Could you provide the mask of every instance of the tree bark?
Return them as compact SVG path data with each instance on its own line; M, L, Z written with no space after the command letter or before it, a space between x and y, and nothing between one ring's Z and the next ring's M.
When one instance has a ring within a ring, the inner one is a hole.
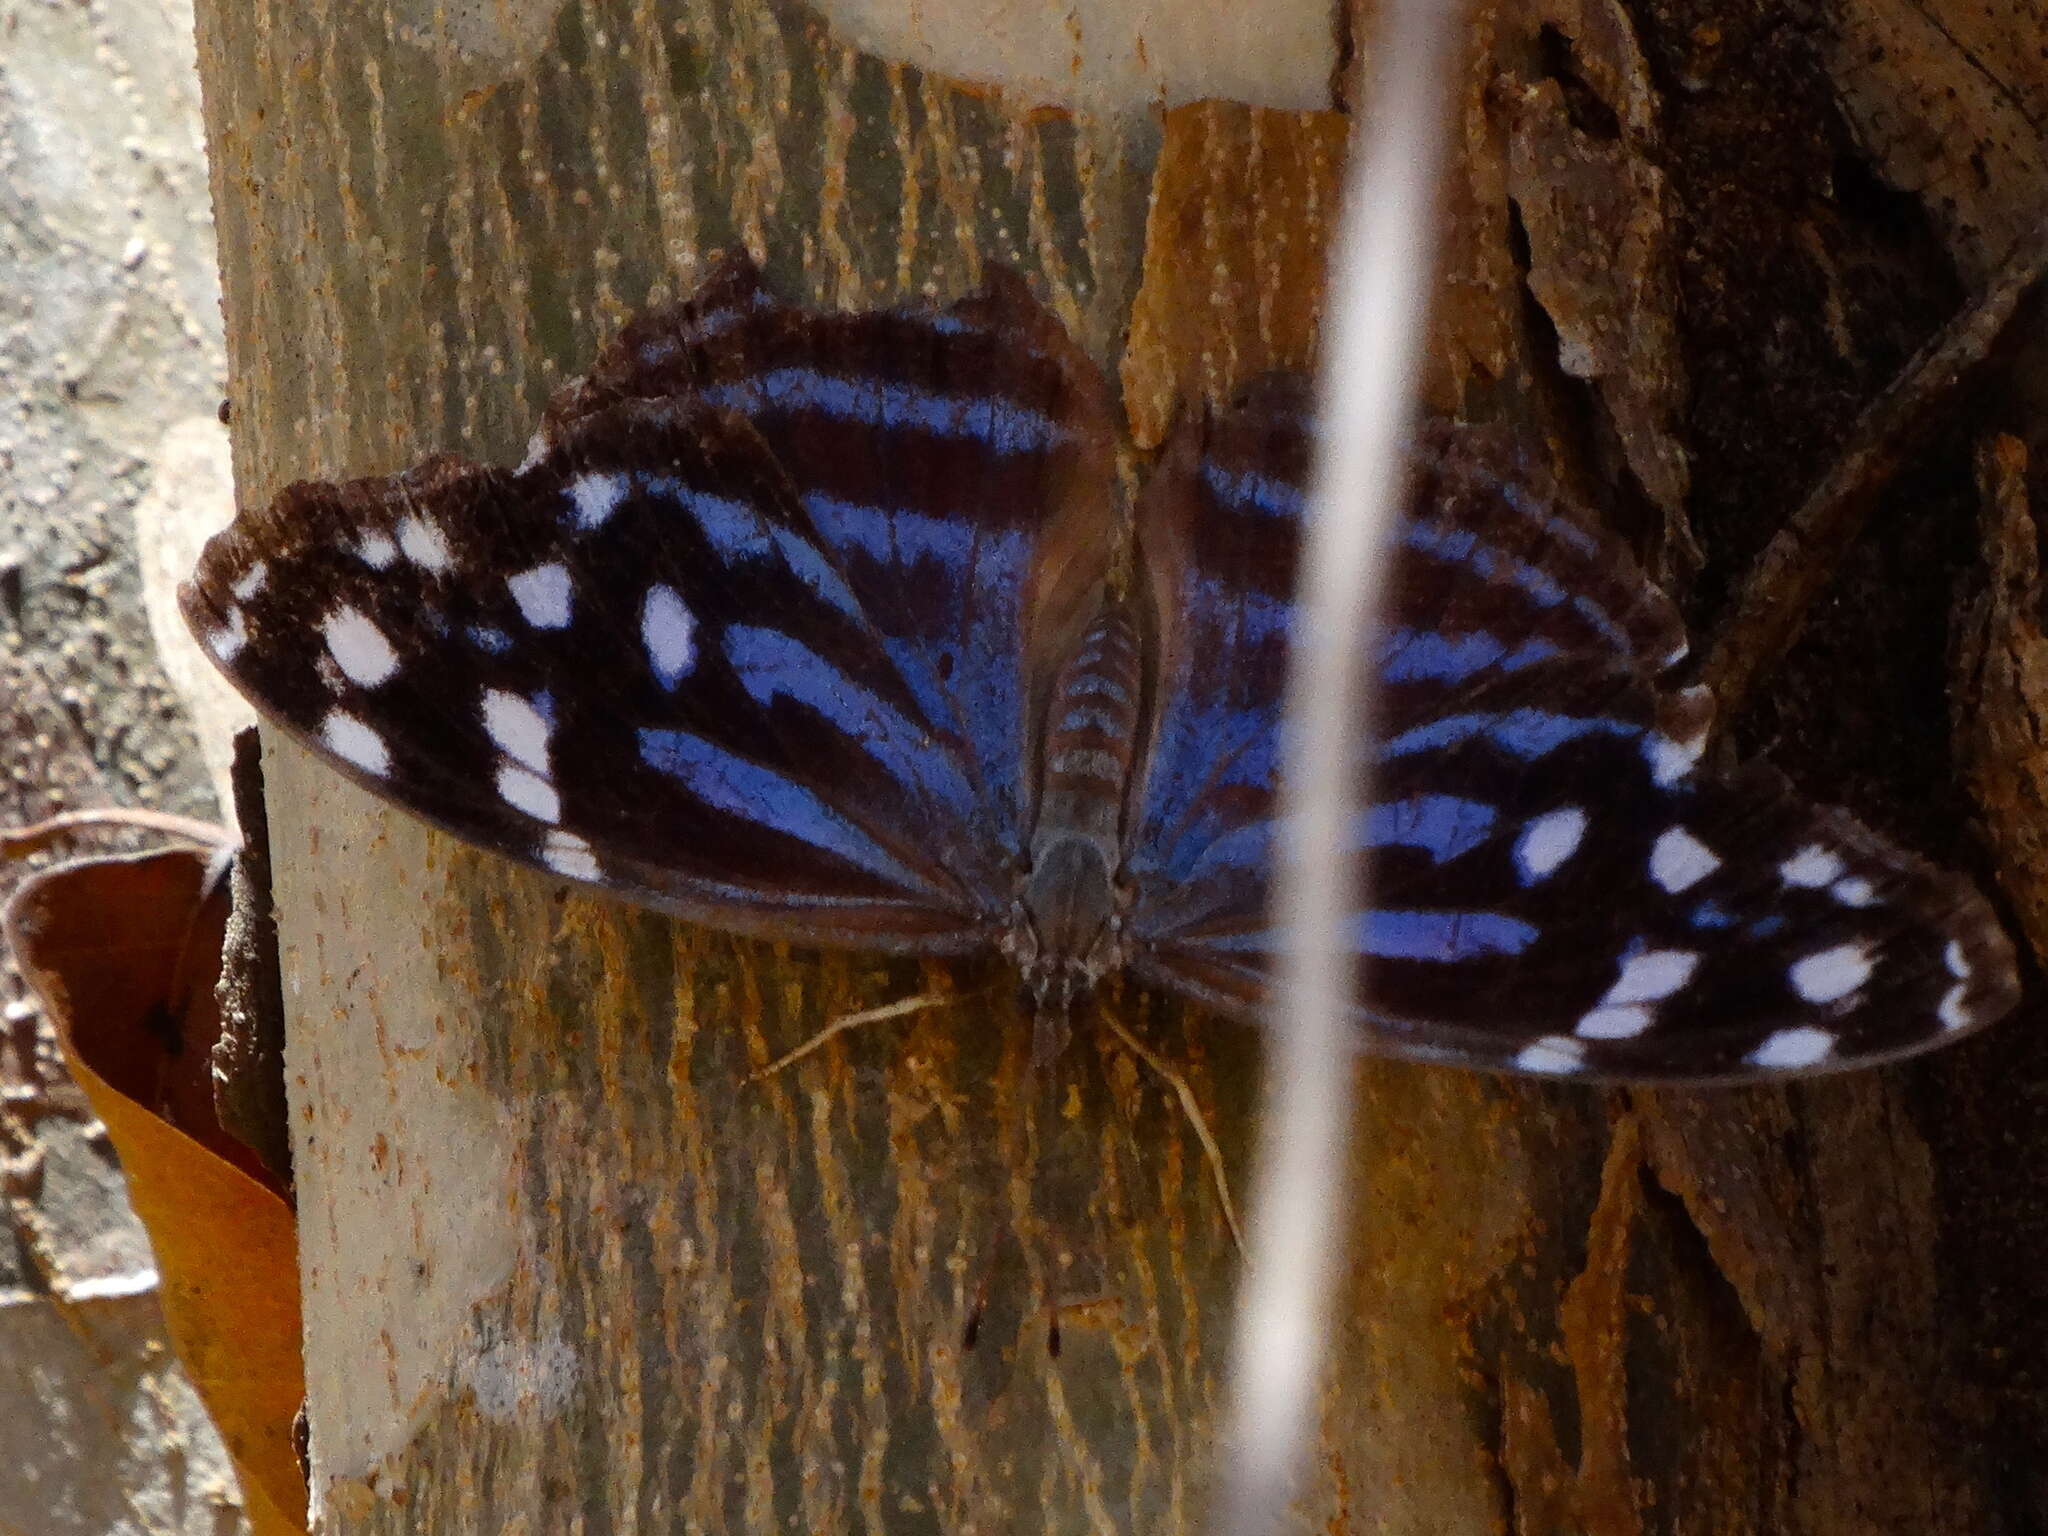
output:
M1045 1098L1000 974L746 943L579 894L423 830L271 739L267 764L298 1174L315 1502L324 1530L1184 1531L1211 1485L1235 1256L1196 1141L1171 1092L1103 1030L1083 1030ZM784 291L847 307L966 288L989 259L1016 264L1124 388L1134 443L1155 445L1176 408L1310 355L1318 264L1370 14L1330 36L1322 110L1201 101L1201 73L1139 83L1172 103L1153 113L1092 75L1079 21L1073 97L1055 105L859 49L860 26L745 0L586 4L554 10L203 6L200 31L226 291L238 481L251 502L298 478L391 470L438 448L513 463L542 403L635 309L686 292L707 253L745 243ZM1302 1529L1531 1533L2020 1531L2040 1495L1995 1470L2038 1456L2039 1268L2001 1234L2035 1231L2000 1128L2031 1125L2029 1029L2019 1022L1933 1062L1786 1089L1633 1094L1362 1063L1355 1223ZM1429 394L1437 407L1521 422L1712 631L1752 559L1904 357L1982 283L2026 220L1998 211L2040 185L2003 110L2041 82L1982 86L1986 58L2040 71L2039 58L1923 30L1912 61L1872 63L1870 38L1908 23L1876 2L1801 21L1762 1L1526 0L1475 12ZM1945 662L1952 588L1977 568L1969 444L1923 454L1735 733L1803 783L1944 860L1980 860L1950 758ZM1126 986L1105 1002L1190 1080L1241 1186L1258 1041L1206 1015ZM747 1074L846 1011L940 988L971 995L892 1025L851 1033L779 1076ZM1985 137L1975 163L1925 154L1933 100ZM1976 8L1970 25L2024 37L2025 17ZM1969 100L1924 92L1929 70L1971 79Z

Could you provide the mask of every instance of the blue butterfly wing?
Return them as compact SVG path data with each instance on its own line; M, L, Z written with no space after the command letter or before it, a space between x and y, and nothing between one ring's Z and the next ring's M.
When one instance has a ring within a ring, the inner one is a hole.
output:
M955 306L832 316L775 303L745 260L722 262L693 301L636 321L548 410L525 465L510 473L441 457L393 478L294 487L212 543L183 596L188 620L231 678L262 710L360 782L461 837L628 897L742 931L909 952L956 952L989 943L1007 916L1022 846L1031 657L1073 623L1107 556L1111 477L1106 385L1016 279L1005 274Z
M1503 434L1438 425L1424 435L1394 559L1386 619L1371 643L1380 680L1373 795L1353 834L1371 869L1373 908L1355 918L1359 947L1373 968L1358 1017L1375 1050L1476 1066L1632 1078L1737 1078L1903 1055L2000 1016L2015 995L2009 944L1979 897L1835 811L1807 805L1763 768L1717 775L1697 765L1710 720L1703 694L1660 690L1658 677L1685 652L1678 617L1616 542L1567 518L1545 478ZM1282 697L1308 449L1305 385L1276 377L1256 386L1237 406L1182 430L1139 506L1139 531L1162 632L1148 767L1128 807L1129 965L1137 975L1256 1019L1275 943L1266 912Z

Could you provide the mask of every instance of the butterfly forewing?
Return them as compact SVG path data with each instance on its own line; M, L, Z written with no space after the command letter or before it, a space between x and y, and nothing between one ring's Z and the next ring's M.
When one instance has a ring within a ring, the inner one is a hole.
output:
M1659 694L1653 682L1685 649L1676 614L1616 542L1563 514L1546 479L1498 432L1438 425L1424 434L1395 551L1384 625L1371 642L1379 679L1371 794L1353 835L1371 865L1372 908L1354 919L1369 978L1359 1017L1378 1050L1470 1065L1633 1078L1736 1078L1895 1055L2002 1014L2012 1000L2011 952L1991 915L1966 883L1937 875L1839 812L1808 806L1763 769L1718 776L1697 766L1709 717L1702 694ZM1163 613L1159 726L1127 860L1135 972L1255 1017L1276 943L1264 906L1274 841L1271 773L1308 449L1301 385L1273 379L1255 388L1233 409L1184 429L1141 502L1139 530Z
M232 677L263 709L361 781L456 833L552 870L731 927L900 948L953 949L983 943L982 918L1007 881L1003 853L974 837L980 791L934 730L760 437L733 414L685 399L619 402L577 420L520 472L488 470L446 457L393 478L295 487L211 545L184 600L192 625Z

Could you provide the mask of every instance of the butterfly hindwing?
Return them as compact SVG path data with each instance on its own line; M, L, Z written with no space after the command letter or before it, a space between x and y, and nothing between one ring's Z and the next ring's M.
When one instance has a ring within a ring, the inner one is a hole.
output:
M1187 988L1197 975L1216 967L1211 1002L1255 997L1260 979L1228 954L1204 952L1180 943L1217 919L1235 927L1264 905L1280 719L1285 687L1298 540L1299 496L1308 454L1302 392L1276 377L1252 392L1239 410L1189 421L1174 436L1139 501L1136 521L1155 642L1142 756L1126 805L1125 879L1129 882L1133 968Z
M579 418L516 473L442 457L393 478L294 487L211 543L183 597L189 621L228 674L262 709L361 782L463 837L553 871L732 928L898 949L955 950L985 942L984 918L1007 890L1004 851L974 838L979 796L960 757L942 749L876 629L757 433L733 414L689 399L615 402Z
M774 298L743 254L720 259L690 301L636 318L600 356L588 377L558 394L544 419L543 438L610 400L693 397L746 418L784 469L806 514L882 632L891 658L946 741L963 756L982 794L981 841L1014 850L1029 819L1035 730L1048 680L1089 614L1112 550L1116 489L1112 400L1104 377L1013 272L991 267L981 289L952 304L849 312L817 311Z
M2011 956L2002 932L1968 884L1936 874L1840 812L1807 805L1761 768L1720 776L1698 766L1709 716L1701 693L1660 693L1652 681L1684 652L1677 616L1617 542L1566 517L1545 478L1497 431L1434 425L1418 451L1374 656L1380 678L1371 805L1358 816L1357 847L1371 858L1371 909L1356 918L1359 947L1372 969L1359 1017L1376 1050L1476 1066L1634 1078L1738 1078L1896 1055L1999 1015L2011 1004ZM1257 1016L1275 941L1264 910L1274 845L1271 749L1276 738L1308 443L1300 384L1276 379L1257 385L1235 408L1184 428L1141 503L1139 529L1165 625L1154 754L1129 841L1133 970L1246 1016ZM1208 743L1255 744L1216 754Z

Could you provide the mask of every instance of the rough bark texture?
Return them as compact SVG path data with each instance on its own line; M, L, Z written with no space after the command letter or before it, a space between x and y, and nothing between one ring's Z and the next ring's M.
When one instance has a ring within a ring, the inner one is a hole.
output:
M1234 1258L1197 1150L1169 1095L1098 1030L1079 1038L1047 1103L1026 1072L1028 1032L998 993L846 1039L766 1083L745 1072L844 1010L983 977L740 943L560 890L391 815L279 743L268 767L298 1151L316 1499L326 1530L1185 1530L1209 1485ZM1306 354L1316 307L1301 300L1342 134L1330 119L1219 105L1058 113L853 51L813 18L743 3L580 0L561 10L331 12L294 4L205 7L201 20L243 497L264 498L290 478L389 469L435 448L515 461L539 402L636 307L686 289L703 253L744 241L788 290L847 305L964 286L985 258L1019 264L1130 392L1134 436L1151 442L1177 401ZM1936 1062L1784 1091L1622 1094L1363 1065L1358 1206L1305 1529L1406 1532L2018 1532L2041 1522L2040 1437L2039 1222L2012 1141L2039 1125L2041 1057L2027 1016ZM1521 421L1548 440L1567 483L1640 541L1704 632L1890 373L1993 269L2037 194L2039 78L2022 8L1878 5L1795 13L1767 0L1525 0L1476 13L1431 396L1440 406ZM1951 761L1946 653L1954 589L1980 568L1970 445L1958 438L1916 458L1734 738L1936 856L1984 865ZM1128 989L1109 1000L1189 1075L1241 1176L1257 1042Z

